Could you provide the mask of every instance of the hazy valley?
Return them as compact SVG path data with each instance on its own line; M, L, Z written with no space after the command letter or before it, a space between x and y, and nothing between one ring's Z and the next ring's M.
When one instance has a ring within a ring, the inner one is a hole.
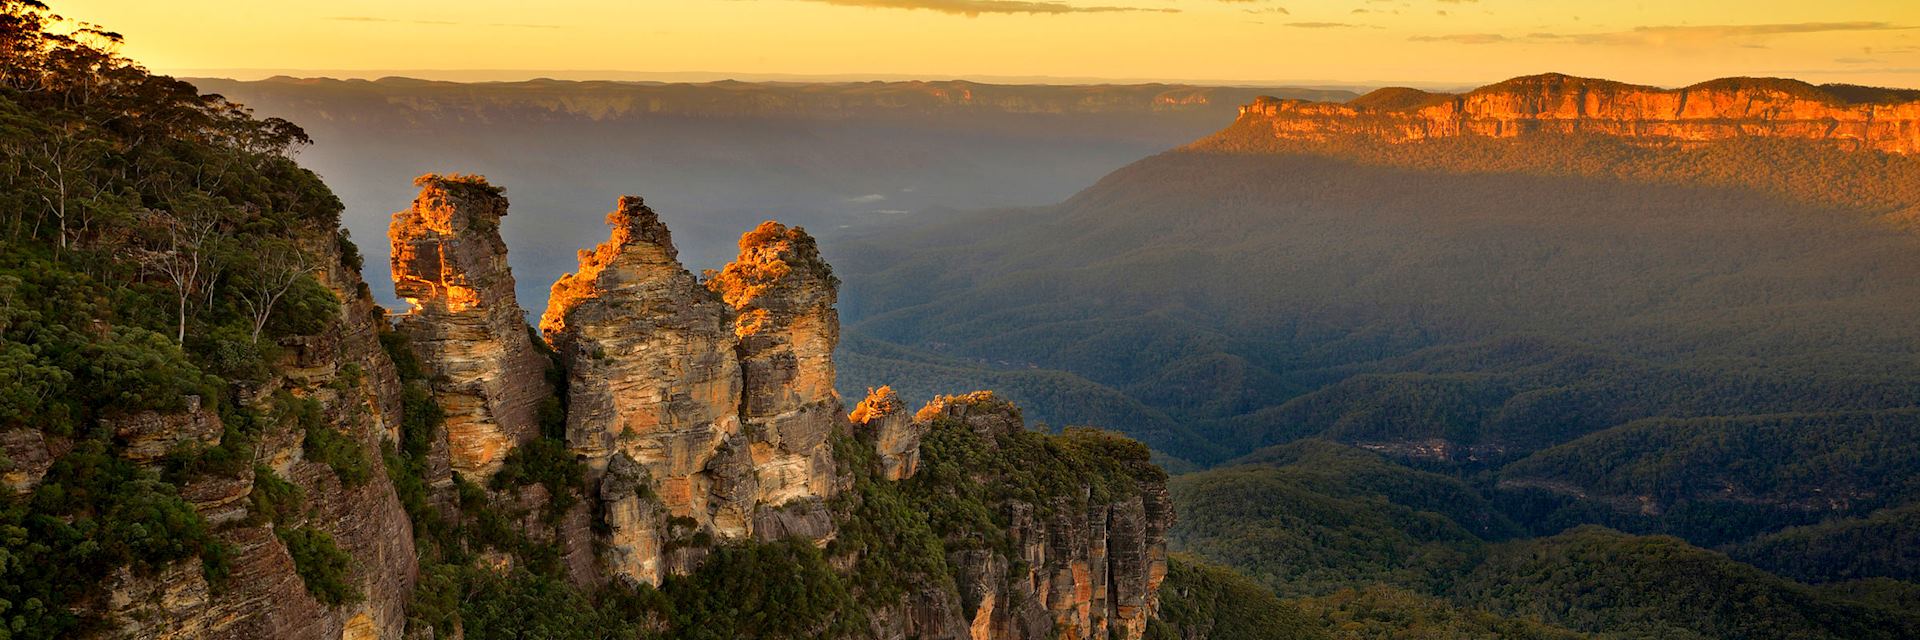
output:
M570 270L572 251L598 241L607 193L644 193L678 230L687 261L695 270L718 267L732 255L738 230L772 217L803 226L829 241L849 230L901 218L936 218L948 210L1054 203L1122 165L1208 134L1256 95L1344 100L1345 91L1200 87L1169 85L1017 86L954 82L804 84L724 82L685 84L549 81L462 84L393 78L373 81L273 79L258 81L192 80L202 91L224 95L261 113L298 122L315 140L299 159L333 185L345 206L344 225L358 238L382 238L387 217L412 195L406 177L432 171L479 173L507 186L520 216L504 219L503 234L517 248L514 267L532 277L521 298L544 301L546 282ZM385 281L384 249L369 241L369 280Z

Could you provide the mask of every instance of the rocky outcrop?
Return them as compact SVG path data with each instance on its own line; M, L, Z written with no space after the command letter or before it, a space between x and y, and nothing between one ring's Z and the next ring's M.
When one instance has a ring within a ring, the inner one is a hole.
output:
M187 395L185 408L176 412L145 411L125 416L101 419L102 425L113 432L122 447L118 452L121 457L139 463L155 463L180 447L207 447L219 445L224 428L218 415L201 407L201 397Z
M970 448L1005 458L977 469L972 479L988 487L1036 482L1031 475L1051 478L1055 484L1008 491L1043 496L1038 503L1012 498L987 506L1003 514L1007 527L999 532L961 531L943 532L951 541L1004 535L1005 546L958 545L946 561L955 568L968 632L973 639L1140 638L1157 606L1158 590L1167 570L1166 532L1174 520L1163 474L1148 462L1145 447L1121 438L1087 430L1054 437L1027 431L1018 408L988 392L938 398L917 413L914 420L925 425L925 431L952 430L971 436ZM1050 444L1039 443L1044 438L1064 439ZM922 454L937 457L942 450Z
M0 431L0 456L5 456L0 462L0 480L12 493L21 494L31 492L39 483L54 462L70 445L62 437L49 439L43 431L33 428L20 428Z
M834 488L834 464L827 439L840 418L828 356L837 337L832 275L799 259L817 255L805 234L780 228L755 255L768 270L751 273L729 266L729 272L761 295L735 299L745 315L681 266L667 229L639 197L626 196L608 217L612 237L591 251L582 251L579 270L556 281L540 326L568 369L568 443L606 483L645 485L653 501L670 518L686 518L723 539L796 535L818 539L831 535L831 521L822 501ZM626 498L622 487L620 519L610 542L608 574L654 583L661 576L659 519ZM793 257L792 268L774 264Z
M801 499L816 502L835 493L836 472L829 437L843 421L831 356L840 336L836 308L838 282L819 255L815 242L804 230L767 221L741 237L739 257L711 277L705 285L731 307L743 385L740 413L757 485L756 500L769 505L786 505ZM762 532L763 540L786 534L818 539L831 530L823 509L787 509L777 531Z
M904 403L890 387L884 386L869 392L848 417L855 429L872 439L880 466L877 470L885 480L898 481L912 477L918 469L920 457L920 441L930 427L928 422L916 420L906 412Z
M477 177L426 175L415 181L422 189L410 208L394 215L389 231L395 292L414 307L397 321L432 378L434 395L445 412L447 454L451 470L478 478L490 477L512 449L539 434L538 403L551 395L543 374L547 361L535 350L514 292L514 282L498 227L509 206L500 189Z
M613 236L591 252L582 252L580 269L556 282L540 327L569 369L567 443L597 471L606 470L617 453L643 466L662 505L674 516L692 517L726 535L743 536L750 521L751 492L740 487L737 450L745 449L739 418L741 379L733 348L732 320L726 306L680 266L667 229L638 197L624 197L608 219Z
M1831 143L1847 149L1867 149L1904 154L1920 152L1920 92L1874 89L1844 85L1812 85L1794 80L1767 78L1726 78L1673 90L1553 74L1517 78L1457 95L1402 88L1383 89L1345 103L1313 102L1262 97L1241 109L1236 130L1286 140L1324 141L1345 137L1360 137L1394 143L1463 136L1506 138L1545 133L1617 136L1651 144L1693 144L1743 137L1806 139Z
M740 258L701 282L679 264L668 230L639 198L626 197L610 216L611 238L581 257L581 269L557 282L542 327L567 370L567 457L541 440L486 486L464 485L439 517L493 529L511 543L475 548L472 564L504 573L537 566L528 548L554 551L546 565L590 590L610 580L646 585L698 570L720 544L805 538L826 549L840 571L916 566L885 599L861 604L873 639L1140 639L1166 568L1165 531L1171 520L1162 475L1137 443L1087 430L1053 436L1027 431L1017 409L987 392L942 398L911 415L891 388L876 389L848 416L834 390L837 282L805 231L769 222L742 237ZM440 447L425 447L398 423L421 426L378 336L385 320L331 238L310 238L303 248L333 266L315 275L345 303L325 331L281 340L276 378L236 391L261 419L246 422L255 457L243 472L186 477L179 494L208 521L230 554L226 580L210 584L198 557L148 571L117 570L83 608L92 617L122 621L112 634L130 638L396 638L408 631L406 607L420 570L411 521L377 455L405 437L427 481L441 468L484 474L522 435L498 421L542 398L545 369L521 363L511 328L518 318L497 232L498 193L477 179L428 179L414 208L395 219L398 287L420 306L402 322L422 363L438 373L432 396L467 426L443 430ZM183 449L221 444L220 413L191 402L185 411L108 418L125 457L147 464ZM349 557L346 602L329 605L310 593L284 540L293 528L323 533ZM9 484L28 488L65 439L3 432ZM836 518L865 502L876 507L857 534L838 541ZM966 517L929 518L952 530L930 531L915 520L950 499L966 501ZM283 481L297 488L294 508L269 507L253 490ZM420 486L409 484L409 506L417 517L434 517ZM458 437L496 438L501 447L453 445ZM872 469L845 467L835 451L846 451ZM903 526L900 538L873 526Z

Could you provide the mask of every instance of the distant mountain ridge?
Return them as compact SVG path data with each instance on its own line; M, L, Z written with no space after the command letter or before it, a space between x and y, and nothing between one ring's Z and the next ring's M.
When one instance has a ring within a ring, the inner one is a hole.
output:
M1343 136L1359 136L1394 142L1460 137L1510 138L1535 133L1602 134L1649 142L1685 144L1745 137L1806 139L1830 142L1849 149L1867 149L1904 154L1920 152L1920 90L1879 88L1839 84L1818 85L1782 78L1719 78L1674 90L1552 73L1515 78L1460 94L1437 93L1407 88L1384 88L1342 103L1262 97L1241 108L1236 125L1198 144L1202 147L1245 145L1249 135L1266 135L1276 139L1321 141Z
M886 113L919 114L948 109L996 110L1011 113L1138 113L1158 111L1223 111L1275 92L1307 100L1341 100L1355 96L1351 91L1295 88L1220 87L1180 84L1015 85L966 81L776 82L715 81L701 82L598 81L539 79L511 82L456 82L397 77L363 80L277 76L248 82L216 78L189 78L190 82L209 91L248 94L269 86L285 92L296 87L319 91L341 91L385 97L395 105L428 106L477 112L510 105L542 107L550 111L599 119L641 115L678 115L702 117L762 117L784 115L837 119Z
M504 237L516 247L514 268L530 277L517 295L537 309L548 293L537 284L571 270L573 249L595 243L603 233L603 203L586 194L642 192L669 217L689 267L718 267L734 253L735 231L773 216L805 227L828 243L841 230L953 209L1035 205L1059 201L1112 170L1144 156L1188 143L1232 120L1238 107L1263 94L1338 101L1357 94L1314 89L1211 87L1183 85L1000 85L958 81L810 83L713 82L685 83L544 80L466 83L397 78L348 80L279 78L257 81L193 78L200 92L220 94L261 114L300 122L315 143L301 152L301 162L326 178L347 207L341 220L356 238L380 238L393 211L412 197L410 184L393 176L472 171L515 186L510 195L517 211L535 213L504 220ZM368 278L377 283L388 278L383 242L369 245ZM376 298L391 305L384 288L376 287Z

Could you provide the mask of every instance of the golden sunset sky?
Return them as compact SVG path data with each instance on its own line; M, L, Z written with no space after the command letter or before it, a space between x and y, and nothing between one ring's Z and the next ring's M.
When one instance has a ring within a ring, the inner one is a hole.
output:
M1920 87L1920 0L1257 0L587 0L539 2L499 0L336 0L325 2L241 0L47 0L61 14L102 24L127 36L126 53L162 73L251 77L274 74L376 77L394 72L462 79L515 79L538 76L623 77L618 72L711 72L715 77L790 74L842 77L1045 78L1273 83L1471 85L1547 70L1668 86L1725 76L1789 76L1815 81Z

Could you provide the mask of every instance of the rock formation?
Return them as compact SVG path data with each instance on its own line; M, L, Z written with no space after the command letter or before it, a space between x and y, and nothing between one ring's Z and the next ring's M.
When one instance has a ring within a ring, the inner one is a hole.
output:
M838 282L820 256L814 240L802 229L768 221L741 237L739 257L710 278L705 284L731 307L744 387L740 409L758 489L756 499L765 504L780 505L832 496L837 475L829 437L843 422L832 357L840 335L836 308ZM823 509L811 508L801 518L790 512L780 519L779 533L762 533L763 540L785 534L816 538L827 535L831 526Z
M1048 437L1069 439L1054 445L1063 450L1086 448L1085 454L1101 456L1099 470L1086 469L1073 462L1025 457L1005 461L1008 467L970 469L974 480L988 487L1033 480L998 475L1008 469L1039 474L1070 468L1069 474L1099 474L1075 478L1063 494L1039 488L1040 503L1009 499L986 505L1004 514L1007 525L1002 532L945 531L950 540L1003 535L1011 555L1004 555L992 546L957 545L946 560L956 571L965 620L957 622L973 639L1106 638L1140 638L1157 606L1158 590L1167 570L1166 532L1174 519L1163 473L1148 462L1146 448L1130 441L1092 432L1050 437L1027 431L1018 408L988 392L938 398L915 414L918 432L954 430L954 437L972 440L971 448L1008 456L1033 456L1036 449L1052 449L1033 440Z
M1920 92L1877 89L1844 85L1817 86L1794 80L1765 78L1726 78L1672 90L1552 74L1517 78L1457 95L1402 88L1382 89L1345 103L1313 102L1263 97L1242 108L1236 126L1286 140L1322 141L1354 135L1394 143L1458 136L1507 138L1537 133L1590 134L1627 137L1646 143L1685 144L1744 137L1789 138L1824 141L1849 149L1869 149L1902 154L1920 152Z
M514 292L514 282L498 227L509 206L500 190L478 177L426 175L415 181L422 190L409 209L394 214L389 233L396 293L414 307L397 322L433 379L433 391L445 414L446 441L451 470L479 478L491 477L512 448L539 434L538 411L540 401L551 395L543 374L547 362L534 348Z
M116 438L125 443L125 449L119 454L124 458L140 463L155 463L177 447L185 445L214 446L219 444L224 429L218 414L202 408L201 397L188 395L186 407L182 411L166 413L146 411L127 416L103 419L103 426L113 431Z
M801 264L802 251L818 262L809 237L782 229L752 284L763 296L741 302L757 322L740 324L736 310L679 264L669 231L639 197L626 196L608 217L612 236L592 251L582 251L580 270L556 281L541 327L568 369L568 445L609 481L640 486L671 517L688 518L722 538L797 535L818 539L831 534L831 524L821 502L834 488L834 464L827 439L839 415L828 354L837 338L833 283L824 266ZM624 503L608 516L613 535L610 572L644 582L657 582L660 526L644 505ZM794 258L795 269L775 265L782 256Z
M884 386L870 392L848 417L855 428L867 432L866 436L872 438L879 460L881 477L891 481L903 480L913 476L918 469L920 441L929 428L929 423L917 420L905 411L905 405L891 388Z
M277 378L238 392L264 419L253 437L255 463L240 473L185 479L179 493L213 528L231 554L228 582L209 584L198 557L148 571L118 570L102 580L101 596L86 604L89 617L120 621L115 637L357 639L427 635L406 609L423 577L418 549L441 553L430 517L490 531L461 562L496 572L549 571L591 591L611 579L644 585L699 571L721 545L804 538L827 550L817 561L842 572L859 567L922 567L899 582L899 597L861 603L872 639L1139 639L1166 567L1165 532L1171 520L1163 479L1140 444L1090 431L1053 436L1027 431L1017 409L987 393L941 398L914 415L884 386L846 415L834 387L837 282L805 231L769 222L742 236L740 258L701 282L679 264L668 230L637 196L620 199L609 240L581 256L580 270L559 280L541 325L568 373L566 450L538 438L535 409L547 391L544 360L521 327L496 223L505 201L482 180L428 177L416 205L394 219L397 288L418 306L398 323L434 380L431 395L403 380L378 339L384 319L330 237L306 239L304 249L334 265L316 276L346 303L324 332L281 339ZM219 445L224 431L219 414L190 401L185 411L109 417L122 457L150 466L181 447ZM327 535L350 560L344 578L354 596L332 606L314 597L285 542L291 529ZM0 433L11 490L26 491L69 444L64 438L13 430ZM898 538L872 527L911 524L950 497L967 499L968 514L993 513L986 520L941 519L945 527ZM486 476L520 443L528 453L490 483L463 484L454 498L432 496L423 483L450 469ZM418 406L416 400L441 404L448 426L420 443ZM848 545L837 538L862 499L884 506ZM264 506L256 487L290 486L301 496L295 509ZM387 449L402 485L381 472L383 446L404 441L411 450ZM364 455L368 474L341 470L342 455ZM316 432L352 442L313 450ZM847 451L872 469L851 468L835 452Z
M4 455L8 463L0 466L0 481L15 494L23 494L31 492L52 465L55 459L65 452L54 450L55 443L63 443L64 439L56 438L50 441L42 430L30 428L21 428L0 431L0 455Z

